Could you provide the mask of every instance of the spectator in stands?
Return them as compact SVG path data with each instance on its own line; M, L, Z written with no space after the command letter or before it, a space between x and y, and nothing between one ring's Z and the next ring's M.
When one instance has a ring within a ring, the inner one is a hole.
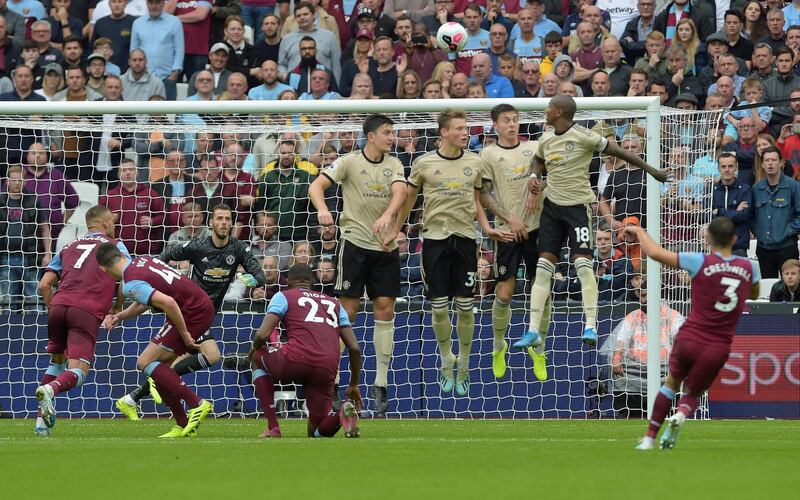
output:
M228 79L232 73L228 66L230 48L226 43L220 42L216 42L211 48L208 54L208 62L207 69L203 69L191 75L188 82L187 94L190 96L196 93L196 78L201 71L210 71L214 80L214 93L219 95L226 90Z
M741 95L742 87L745 77L738 74L739 70L739 66L735 55L731 53L724 53L717 56L716 61L716 66L718 67L719 75L717 82L723 77L726 76L731 78L733 82L733 89L732 93L735 97ZM708 93L713 93L717 92L717 83L712 83L708 89Z
M794 178L796 180L800 180L797 171L792 162L797 160L797 152L793 149L784 147L769 134L760 134L756 142L755 180L757 182L765 177L764 171L762 167L763 161L763 154L771 146L778 148L784 158L783 165L783 173L788 177ZM790 127L797 127L800 131L800 116L796 115ZM787 158L793 159L791 162L785 158ZM797 141L793 144L797 145Z
M311 21L314 26L331 32L339 40L339 29L336 21L320 4L320 0L309 0L308 2L312 13L312 17ZM289 33L298 29L300 25L300 21L295 8L295 15L287 17L281 29L281 36L285 36Z
M398 99L416 99L421 97L421 87L422 83L418 74L413 70L409 69L399 75L397 84L396 95Z
M406 171L406 178L410 172L410 168L413 162L420 156L426 152L420 147L419 133L413 129L400 129L395 132L395 146L394 153L404 166Z
M781 48L776 51L776 65L777 75L763 82L764 96L764 101L771 101L785 99L789 97L791 91L800 87L800 77L793 72L794 58L793 51L788 48ZM771 123L771 131L774 137L779 126L789 121L793 114L791 108L784 104L773 106L773 113Z
M530 62L523 63L520 71L521 75L520 79L513 82L515 97L537 97L541 89L540 81L541 77L540 65L535 61L528 61Z
M762 42L756 44L752 56L750 78L756 78L762 82L777 75L777 71L773 68L774 62L773 51L769 44Z
M434 80L427 80L423 85L422 90L422 94L421 98L428 99L442 99L442 85L440 81ZM370 89L371 87L371 78L370 80Z
M176 84L183 70L183 65L185 49L184 33L181 21L176 17L164 11L164 0L147 0L148 15L140 17L134 21L132 28L130 50L141 49L146 56L147 66L150 74L164 83L167 99L174 100L176 96Z
M97 53L92 53L87 59L86 74L88 77L86 84L87 89L92 90L97 93L102 94L104 87L106 68L106 61L105 57Z
M227 200L223 196L223 185L220 179L222 170L215 155L211 154L206 156L199 156L199 167L195 176L196 181L191 195L191 199L198 202L206 212L218 204L223 203L227 204Z
M288 241L281 241L277 235L278 231L277 218L275 214L271 212L257 211L254 217L250 240L252 244L253 253L258 256L273 256L279 259L279 269L283 271L287 270L290 263L292 252L292 244Z
M328 74L330 82L330 90L336 91L337 87L336 80L332 71L317 59L316 41L311 36L307 36L300 40L299 47L301 58L298 66L290 70L285 79L291 88L295 89L300 93L310 92L311 74L315 69L324 69Z
M225 21L224 42L230 49L228 56L227 68L232 72L239 72L248 77L248 86L253 87L259 84L261 75L260 67L258 59L258 50L251 44L246 41L244 37L245 32L244 23L241 17L237 16L231 16Z
M393 45L391 39L387 37L381 37L374 41L374 46L372 58L367 61L362 62L360 66L360 71L368 73L372 80L375 94L379 96L391 95L392 97L396 97L398 74L403 73L407 67L407 56L401 56L396 64L393 59Z
M64 87L63 67L55 63L50 63L44 68L44 76L41 88L34 91L37 94L42 96L48 101L52 100L58 92L60 92Z
M24 16L17 13L7 7L7 0L0 0L0 17L4 17L6 33L16 44L21 45L25 39L25 20Z
M781 280L777 282L772 286L769 297L770 302L800 302L800 260L794 259L788 259L781 265Z
M182 208L188 200L193 189L193 182L186 174L186 161L182 152L176 148L167 153L164 162L166 171L166 175L152 184L152 188L162 199L164 203L164 223L165 237L169 236L180 227Z
M83 36L83 32L84 22L77 18L70 16L69 11L71 0L51 0L51 15L45 19L51 26L51 43L54 48L58 49L62 49L64 41L70 36L75 36L82 40Z
M307 240L296 240L293 246L292 253L292 257L290 267L294 265L306 265L311 267L315 267L315 256L313 248Z
M800 183L783 174L782 156L778 148L770 147L763 152L762 167L766 177L753 185L753 216L750 222L750 229L758 241L756 251L762 276L766 278L777 278L782 265L787 259L798 259L798 234L800 234Z
M137 172L136 167L132 160L125 158L120 165L118 173L120 184L101 197L99 204L108 207L115 216L116 238L122 241L133 255L154 255L160 251L162 244L162 233L161 228L164 218L164 203L162 198L145 183L139 183L136 179Z
M626 95L628 90L628 82L632 69L622 58L623 53L620 43L612 37L605 40L601 45L602 67L609 76L610 85L609 95L620 96Z
M724 15L724 30L728 44L728 53L745 60L749 60L752 54L754 46L752 41L742 35L742 30L744 23L744 17L740 11L732 9L728 9Z
M280 94L286 90L291 90L291 87L278 81L278 67L276 62L271 60L266 60L261 64L260 71L262 80L262 84L249 90L248 95L249 99L262 100L277 100Z
M315 270L316 282L314 285L314 290L324 293L330 296L335 296L335 288L336 268L332 259L326 258L320 258L320 259Z
M174 0L167 0L162 12L174 15L182 24L184 44L183 72L187 77L194 74L205 67L206 57L209 52L210 42L211 13L212 5L208 0L196 0L187 2Z
M399 232L395 240L398 246L401 269L401 274L400 297L409 298L421 298L423 294L423 289L421 273L420 253L409 253L409 242L408 238L404 232Z
M560 83L558 77L553 73L548 73L542 77L542 86L538 96L536 97L552 97L558 94L559 87Z
M374 95L374 91L371 78L368 74L362 73L358 73L354 77L349 99L376 99L379 97Z
M299 46L301 39L306 36L312 37L316 41L317 58L324 66L332 70L336 81L340 81L340 71L341 47L337 36L328 30L314 25L314 7L310 2L302 1L295 4L294 11L297 29L290 31L283 35L279 50L279 74L284 75L288 74L290 69L296 67L300 63L301 57Z
M81 40L77 36L71 35L64 41L62 55L63 53L62 65L66 68L70 66L83 66L83 56L84 52Z
M447 84L443 84L443 98L466 98L468 90L469 80L468 76L462 73L455 73Z
M488 29L489 37L489 45L487 53L491 57L493 72L497 73L498 69L498 61L500 56L507 54L514 56L513 52L509 51L507 47L508 35L507 29L503 24L497 23L484 29Z
M608 74L603 70L597 70L592 76L590 80L590 85L591 95L594 97L608 97L610 89L610 80Z
M102 99L102 94L86 86L86 81L82 67L78 66L69 66L66 71L66 88L56 94L53 98L54 101L92 101Z
M412 29L412 35L410 43L405 45L405 52L407 55L407 68L415 70L419 74L422 81L435 80L442 82L441 75L435 76L436 69L441 62L451 65L447 59L447 54L432 42L426 27L421 23L416 23ZM454 65L451 69L454 71Z
M573 81L576 73L575 64L569 55L561 55L556 58L554 69L554 73L559 81L559 90L563 83L574 83ZM583 91L576 88L575 90L577 97L583 97ZM592 72L584 72L588 77Z
M220 100L248 100L247 92L248 92L247 80L246 76L240 73L233 73L228 78L226 89L219 97Z
M181 228L170 235L167 242L167 246L175 245L179 245L198 238L203 238L210 235L210 230L208 226L205 222L205 213L201 205L195 202L191 201L184 204L181 209L180 222ZM182 272L187 272L190 267L189 261L176 262L172 261L168 263Z
M61 51L52 46L51 41L51 27L50 23L42 19L31 24L31 38L36 44L39 51L39 65L43 66L51 62L55 62L63 65L63 55Z
M42 131L19 128L2 128L0 132L0 165L4 166L22 163L23 154L38 138L42 137ZM44 97L33 92L33 72L27 65L19 65L14 70L12 76L14 84L14 90L0 95L0 102L45 101Z
M786 124L781 127L779 136L776 145L781 151L783 158L791 164L792 168L791 173L785 172L788 175L800 180L800 88L793 90L790 94L790 98L799 100L790 102L790 107L794 114L792 118L792 122Z
M517 15L517 24L511 31L508 38L508 49L524 63L530 60L539 60L545 52L542 36L550 32L546 31L541 33L536 31L534 26L535 22L533 9L529 5L519 11Z
M255 44L258 56L256 61L260 63L267 60L271 60L278 63L279 59L279 49L281 40L280 31L280 18L273 14L265 16L261 24L260 32L257 29Z
M751 216L751 210L750 202L752 194L751 186L743 182L741 178L737 177L738 171L737 160L735 154L726 151L719 156L718 160L719 181L714 184L712 199L712 217L729 217L735 223L737 240L732 248L735 255L746 257L749 246L750 235L749 224Z
M611 359L613 379L613 405L618 417L625 418L642 418L646 416L647 368L648 329L646 312L647 298L646 281L642 280L641 284L636 290L641 307L628 314L615 328L609 339L612 354ZM666 302L662 302L660 313L660 345L661 375L662 379L666 376L668 355L680 327L686 319L677 311L670 308Z
M250 298L255 301L269 301L285 285L281 279L281 271L278 266L278 259L276 256L268 255L261 258L261 266L266 278L266 283L264 287L250 289Z
M257 199L254 209L258 211L265 210L275 213L278 217L279 239L286 241L296 240L305 238L307 230L308 210L308 188L311 176L297 164L301 161L295 154L295 142L287 140L283 140L280 145L280 158L277 163L278 168L272 168L261 174L258 180Z
M247 228L245 232L249 231L251 208L255 200L255 194L256 190L253 177L243 171L242 167L247 154L243 147L237 142L230 142L223 149L222 173L220 180L224 186L222 192L226 204L231 207L236 215L232 232L233 237L238 237L243 229Z
M111 42L114 52L111 61L119 67L121 72L127 71L128 65L128 56L130 51L131 35L134 21L137 17L126 12L127 0L109 0L108 4L110 9L110 14L97 20L94 24L92 35L92 42L94 43L101 38L108 38Z
M723 143L727 144L734 141L739 138L738 128L741 119L746 117L751 119L755 125L757 134L765 130L771 120L772 112L772 107L764 105L748 109L736 110L730 112L723 115L726 124L723 136ZM743 85L742 96L743 100L740 104L744 106L752 104L757 104L763 101L762 83L756 78L751 77L746 80Z
M737 160L739 173L739 180L748 185L752 186L755 181L754 167L756 151L756 141L758 133L757 126L751 117L746 116L738 121L738 139L723 146L722 150L732 152Z
M316 231L319 238L314 238L311 242L315 254L321 259L333 260L337 257L338 243L336 225L330 226L318 226Z
M492 71L491 57L485 53L481 53L472 57L472 65L471 76L474 81L481 83L484 87L486 92L486 96L490 98L514 98L514 90L510 80L505 77L496 75Z
M301 100L324 100L341 99L341 95L336 92L330 91L330 76L326 70L322 69L314 69L311 73L310 92L303 93L299 98Z
M254 31L254 35L256 43L262 42L263 34L255 33L261 25L265 16L274 15L277 3L285 3L283 2L276 2L276 0L242 0L235 3L242 3L238 12L231 12L231 14L241 15L242 24L250 26ZM227 16L222 20L227 21ZM285 16L280 17L285 19Z
M634 17L627 23L620 40L621 45L624 51L626 58L630 61L635 61L645 54L645 38L653 31L656 6L656 0L638 0L637 5L638 15Z
M655 18L653 30L663 33L672 33L675 28L675 23L688 12L688 17L693 20L698 29L699 38L703 40L716 31L716 19L714 8L707 3L696 0L675 0L667 4Z
M647 78L647 73L643 70L634 68L631 72L628 84L629 88L627 96L643 96L646 94Z
M166 99L166 92L164 83L159 79L151 74L147 68L147 57L144 51L140 49L135 49L130 52L127 72L122 75L123 89L123 99L126 101L148 101L151 97L156 95Z
M44 145L38 142L32 144L27 151L23 174L24 180L24 191L35 194L49 224L49 229L53 239L57 239L65 223L69 221L79 203L79 198L71 183L67 181L61 171L53 166L49 161L49 155Z
M385 0L383 9L383 13L396 19L404 15L416 22L420 21L425 17L434 13L433 2L429 0Z
M17 64L20 55L21 45L8 35L7 30L7 23L1 14L0 17L0 78L6 77Z
M612 171L599 198L598 212L604 219L607 226L617 231L622 226L622 222L626 217L634 216L646 226L643 208L646 195L646 185L644 171L634 165L626 163ZM621 139L620 144L625 150L640 156L642 152L642 145L641 138L637 135L628 133Z
M35 193L23 188L23 177L22 168L18 165L12 165L8 169L4 193L0 193L0 309L9 309L16 312L38 304L37 281L39 255L41 251L41 265L46 266L50 262L52 255L52 245L50 229L46 211Z
M634 69L638 69L644 71L648 76L654 72L663 71L667 63L665 55L666 47L666 42L663 33L656 31L652 31L646 36L645 45L645 49L646 53L639 59L635 62Z
M780 47L786 47L786 34L784 30L784 23L785 19L783 13L780 9L772 8L767 12L767 24L768 34L765 36L757 40L757 42L768 44L772 50L774 55Z
M755 44L761 38L768 34L767 21L766 15L768 10L757 0L748 0L740 11L743 15L741 34Z
M90 148L94 158L89 162L95 169L94 181L112 183L117 181L117 169L123 157L123 151L134 146L134 135L124 129L124 125L136 123L136 117L129 115L105 114L103 118L104 127L101 132L91 132L92 141ZM109 101L113 102L122 100L122 82L119 76L107 75L104 84L102 101Z

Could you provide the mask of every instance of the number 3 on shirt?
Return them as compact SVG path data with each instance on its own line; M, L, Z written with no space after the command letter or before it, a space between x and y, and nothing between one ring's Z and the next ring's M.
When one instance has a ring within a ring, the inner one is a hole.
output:
M298 300L298 306L303 307L308 306L310 309L305 319L306 322L315 323L322 323L324 322L334 328L338 328L338 318L335 311L336 303L324 299L319 301L326 307L326 313L327 317L321 317L317 316L319 307L317 302L307 297L300 297Z
M724 277L720 279L720 283L727 286L726 290L722 293L730 300L726 303L718 301L714 304L714 308L722 312L729 312L736 308L738 304L739 298L736 292L741 283L740 280L728 277Z

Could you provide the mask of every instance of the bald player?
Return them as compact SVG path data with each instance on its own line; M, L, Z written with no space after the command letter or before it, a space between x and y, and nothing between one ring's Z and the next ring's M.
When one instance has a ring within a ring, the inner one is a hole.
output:
M594 346L597 342L596 324L598 291L592 260L592 246L591 205L596 199L589 178L589 168L593 155L601 153L613 156L642 169L662 183L668 179L668 172L657 169L631 153L573 121L576 110L574 98L564 95L557 95L550 100L546 112L546 123L553 128L542 135L537 153L533 156L533 169L528 185L531 196L526 199L525 213L533 212L538 204L538 196L542 195L542 172L547 171L547 187L544 193L544 204L542 210L538 245L540 253L531 294L531 309L529 329L512 347L525 349L540 346L544 340L539 330L546 302L551 292L551 282L559 253L566 239L581 287L583 306L586 317L582 340L585 344Z

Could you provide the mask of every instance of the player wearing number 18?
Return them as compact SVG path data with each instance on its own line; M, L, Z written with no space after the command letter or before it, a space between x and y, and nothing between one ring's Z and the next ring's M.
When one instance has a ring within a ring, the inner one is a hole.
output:
M666 250L653 241L641 227L626 226L625 232L640 242L643 254L670 267L685 270L692 276L691 309L684 324L679 328L669 359L669 371L666 382L657 395L646 435L635 449L646 450L655 448L655 438L682 383L684 396L678 401L678 411L669 420L660 440L660 447L668 449L675 447L680 429L688 417L693 416L698 405L700 397L711 385L728 358L737 323L745 307L745 300L758 298L759 269L748 259L733 255L732 247L736 240L735 225L730 218L720 217L712 220L708 227L706 239L711 248L711 253L675 253Z
M111 309L115 293L115 280L102 272L93 255L101 244L106 244L113 248L123 257L130 258L123 244L114 240L114 216L106 207L97 205L89 209L85 216L88 234L66 245L49 264L39 284L39 289L48 308L48 338L47 351L51 356L50 364L36 391L40 412L35 428L37 434L47 436L55 423L55 410L52 398L57 394L82 385L93 359L96 341L101 323ZM59 283L57 292L53 295L53 287Z
M597 345L596 323L598 290L592 259L592 246L591 205L597 200L589 179L590 162L596 152L613 156L642 169L661 182L668 180L668 174L651 166L637 156L573 121L577 105L571 96L558 95L550 99L546 112L546 123L554 128L541 135L538 152L533 156L533 172L530 176L529 189L533 195L526 199L526 213L536 210L543 172L547 171L547 185L541 216L538 245L540 253L531 294L531 311L529 329L512 347L525 349L540 346L543 340L537 328L541 323L546 301L551 292L551 283L559 253L566 240L581 288L586 322L582 339L585 344Z
M182 380L170 365L179 356L185 353L198 350L200 345L195 342L210 328L215 316L215 309L208 295L190 279L156 258L138 257L132 261L127 261L113 244L104 244L98 247L96 259L102 270L112 277L123 281L123 294L135 301L128 308L107 318L103 323L109 329L119 322L140 315L151 306L162 311L167 315L165 323L138 358L137 367L154 380L157 388L164 402L170 409L178 425L160 437L176 438L191 435L212 410L212 402L200 399ZM182 400L190 407L188 414L184 409Z

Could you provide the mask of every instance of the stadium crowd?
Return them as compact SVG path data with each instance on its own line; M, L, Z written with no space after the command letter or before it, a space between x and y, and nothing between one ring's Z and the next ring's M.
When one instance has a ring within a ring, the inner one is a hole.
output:
M676 179L662 190L662 210L671 230L662 239L676 250L698 239L693 221L705 213L730 216L737 224L737 254L746 255L753 244L764 278L781 278L770 296L779 302L798 297L800 201L800 2L721 0L484 0L318 0L289 2L278 0L0 0L0 101L274 100L496 98L571 96L659 96L663 105L685 110L725 110L720 121L707 126L690 114L665 117L661 127L676 146L662 153ZM178 133L158 130L158 124L170 125L170 116L149 116L153 131L128 133L124 126L137 118L104 114L102 132L0 128L0 298L3 309L38 308L35 281L56 250L57 240L81 201L72 182L90 182L99 186L99 202L116 213L119 236L133 255L156 255L164 246L206 235L208 208L223 202L235 209L234 236L251 242L269 282L261 288L230 287L228 299L268 300L285 283L283 272L294 262L314 264L320 290L332 292L338 231L318 225L308 198L308 184L339 156L361 148L364 139L354 131L328 131L315 134ZM592 181L598 192L595 263L601 301L636 301L644 263L636 245L624 240L620 228L630 224L646 226L644 172L610 158L598 158L592 166ZM403 267L403 296L421 298L419 209L398 239ZM631 152L643 154L643 122L616 118L593 122L594 129ZM436 148L436 130L397 130L395 153L408 170L416 157ZM437 48L435 37L441 23L462 22L470 36L464 49L451 55ZM481 247L476 299L493 295L492 248L488 243ZM556 273L555 298L579 299L580 288L571 268ZM478 150L497 139L491 127L471 128L470 149ZM179 114L175 121L202 127L209 117ZM295 117L304 122L335 124L335 116ZM340 208L341 198L334 188L327 195L332 210ZM525 126L523 140L538 138L540 127ZM713 142L717 150L711 155L697 154Z

